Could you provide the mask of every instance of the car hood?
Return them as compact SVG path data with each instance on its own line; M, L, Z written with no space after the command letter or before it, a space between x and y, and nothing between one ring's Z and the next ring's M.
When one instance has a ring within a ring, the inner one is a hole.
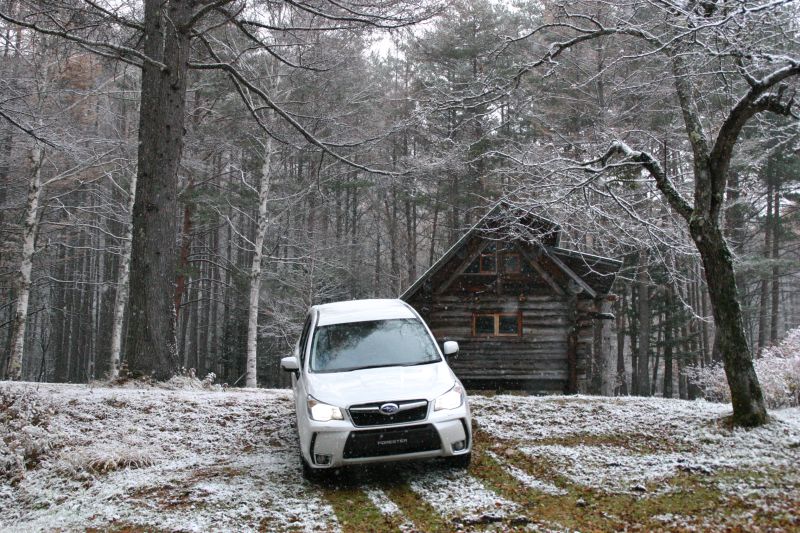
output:
M452 372L445 362L424 365L401 367L387 367L341 372L308 374L308 392L319 401L342 407L365 403L419 399L433 400L453 387L456 381Z

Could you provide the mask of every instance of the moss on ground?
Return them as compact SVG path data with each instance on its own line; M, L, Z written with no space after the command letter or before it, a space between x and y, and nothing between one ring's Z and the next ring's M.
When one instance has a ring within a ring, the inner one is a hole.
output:
M323 495L333 508L343 532L348 533L355 533L371 531L398 531L398 523L393 517L384 515L375 506L363 490L354 486L340 486L330 485L322 488Z
M748 479L750 485L781 486L780 480L762 472L731 470L712 475L696 472L682 472L665 481L642 487L641 493L612 493L574 484L558 472L557 467L540 458L533 458L518 451L518 443L499 441L478 430L475 434L472 473L489 488L519 505L522 513L533 523L582 531L614 531L618 530L645 531L693 529L734 531L767 530L800 530L800 520L796 511L800 506L797 482L785 483L787 491L755 501L749 498L728 496L719 486L720 481L728 482ZM548 494L528 487L512 475L501 463L508 463L538 479L552 484L567 492L562 495ZM563 439L560 444L588 444L586 439L574 440ZM603 439L598 439L610 446L618 437Z
M400 483L398 484L385 484L381 487L387 495L398 507L403 515L415 525L417 530L431 533L446 532L453 531L454 527L427 502L414 492L407 483Z

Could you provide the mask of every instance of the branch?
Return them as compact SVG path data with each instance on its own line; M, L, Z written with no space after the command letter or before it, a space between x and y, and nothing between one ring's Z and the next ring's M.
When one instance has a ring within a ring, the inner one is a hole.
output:
M794 94L790 95L786 102L782 103L783 96L786 90L786 86L780 86L776 93L768 93L772 88L791 77L800 75L800 61L795 60L780 69L776 70L760 79L749 78L750 89L737 103L731 110L721 127L711 153L712 162L721 158L730 160L730 156L733 146L746 122L753 116L761 112L767 111L786 116L796 116L793 112Z
M186 24L182 25L182 29L187 30L193 28L195 24L201 20L208 13L219 8L233 1L234 0L217 0L210 2L197 11Z
M57 30L45 28L33 22L27 22L11 17L0 11L0 19L15 25L33 30L39 33L60 37L65 39L91 48L100 53L100 50L105 49L110 50L117 53L122 60L128 57L134 57L144 62L150 63L161 69L166 69L165 65L132 48L119 45L113 45L107 42L95 41L79 37L66 30ZM135 63L138 66L142 66Z
M111 18L122 25L139 31L143 31L143 25L139 23L120 16L113 12L104 8L91 0L82 0L82 1L106 16Z
M292 68L301 69L318 72L323 72L326 70L313 67L296 64L290 61L281 55L275 52L272 48L262 41L247 28L245 26L247 22L234 17L230 19L245 36L280 62ZM228 14L224 10L220 9L219 11L224 14Z
M283 0L288 4L299 10L331 21L348 23L349 24L366 25L382 29L396 29L410 26L431 18L439 11L436 7L426 9L418 16L405 16L401 14L391 14L387 16L361 12L347 6L343 3L332 0L327 0L330 4L337 7L343 11L344 15L337 15L320 10L306 3L290 0ZM373 6L381 4L365 4Z
M674 86L679 102L687 137L691 145L696 166L699 162L707 161L709 157L709 151L708 140L701 121L694 96L693 89L688 82L689 70L684 58L678 54L669 54L674 80Z
M639 165L649 172L655 181L658 188L662 193L672 208L688 222L693 212L693 208L674 186L659 162L648 153L634 150L622 141L614 141L602 156L594 160L583 163L587 170L593 172L603 172L606 168L595 169L590 166L599 163L605 166L609 160L618 155L623 157L628 162Z
M0 117L4 118L15 127L32 137L34 139L44 144L53 148L57 148L57 146L51 142L38 135L33 129L28 127L21 124L15 120L1 109L0 110Z
M357 163L337 153L326 143L318 139L285 110L274 102L268 94L243 76L233 65L222 62L215 63L189 63L190 68L202 70L220 70L226 72L231 79L255 94L271 109L278 115L285 120L312 145L316 146L335 159L352 167L371 173L387 176L396 176L397 172L374 169ZM248 105L252 115L252 108Z

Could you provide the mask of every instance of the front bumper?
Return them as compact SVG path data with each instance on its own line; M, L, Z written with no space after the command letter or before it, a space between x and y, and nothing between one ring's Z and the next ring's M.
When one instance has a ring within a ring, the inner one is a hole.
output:
M306 463L315 468L333 468L349 465L455 456L470 453L472 441L469 407L465 404L457 409L431 412L425 420L407 423L381 426L355 427L349 420L325 422L309 421L308 442L301 442Z

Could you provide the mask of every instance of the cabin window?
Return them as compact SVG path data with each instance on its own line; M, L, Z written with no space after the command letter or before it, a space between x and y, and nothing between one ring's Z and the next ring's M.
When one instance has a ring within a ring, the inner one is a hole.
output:
M520 273L520 257L518 253L507 253L509 252L503 254L503 271L506 273Z
M495 253L487 253L481 254L480 259L480 273L484 274L487 273L496 273L496 266L497 262Z
M495 330L495 326L494 315L488 314L482 315L476 315L474 319L474 328L475 334L480 336L485 335L494 335Z
M519 336L521 333L521 315L518 313L473 313L473 336Z
M519 322L518 317L515 313L514 315L498 315L497 320L498 320L497 329L497 335L519 335Z

